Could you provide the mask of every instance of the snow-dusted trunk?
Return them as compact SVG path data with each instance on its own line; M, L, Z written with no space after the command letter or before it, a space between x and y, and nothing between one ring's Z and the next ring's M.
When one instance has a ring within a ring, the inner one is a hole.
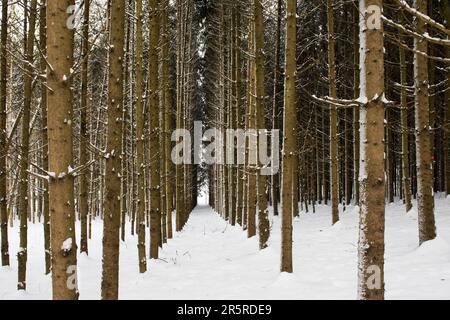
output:
M6 130L7 122L6 106L7 88L7 46L6 48L8 29L8 0L2 0L2 12L1 35L0 73L0 144L1 148L0 159L0 212L1 246L1 260L2 266L8 266L9 264L8 224L7 199L7 177L6 156L8 151L6 142L7 138Z
M337 108L334 104L330 104L330 167L332 214L332 224L339 222L339 210L338 206L339 202L338 159L338 146L339 142L337 133L338 127L338 121ZM329 90L329 94L331 98L335 99L337 95L336 80L335 57L334 21L333 6L333 0L327 0L328 49L328 68Z
M149 85L148 89L149 109L150 139L149 143L150 151L150 206L150 258L154 259L158 259L159 250L159 246L161 238L161 213L160 206L161 202L160 183L160 149L159 136L160 132L159 119L159 106L158 83L158 54L157 54L159 42L159 18L158 16L159 0L149 0L149 7L150 12L149 35L150 42L149 53L149 77L148 81Z
M144 124L145 122L143 110L143 99L142 56L143 52L142 45L142 0L137 0L136 3L136 38L135 42L136 72L136 121L137 169L137 194L138 198L137 209L137 224L136 229L138 237L138 250L139 268L141 274L147 272L145 241L145 183L144 144Z
M26 61L24 65L25 74L24 75L24 101L22 121L22 136L20 148L19 186L19 201L20 235L20 247L17 255L18 261L18 290L26 290L26 277L27 251L28 213L29 205L31 200L28 193L29 180L28 173L29 161L30 127L30 123L32 92L32 84L34 44L34 40L36 21L37 0L32 0L29 10L29 23L27 39L25 49L25 57Z
M428 43L423 39L415 38L414 67L415 97L416 138L417 189L417 197L419 229L419 241L421 244L426 241L434 239L436 234L434 211L433 176L433 153L431 145L430 111L429 106L429 95L428 62L427 58L417 52L428 53ZM416 10L427 15L427 0L415 0L415 6ZM423 34L427 32L425 23L420 19L416 19L416 30L419 34Z
M101 290L102 299L107 300L118 300L119 272L120 219L121 211L121 203L120 199L121 191L121 162L120 155L122 148L123 84L124 72L123 74L124 52L125 24L125 0L111 0L110 15L109 55L108 118L108 127L105 180L104 221L102 277Z
M75 233L74 191L74 178L70 171L73 159L72 117L73 119L72 94L69 76L73 65L73 30L67 28L67 16L61 13L66 11L69 6L74 5L74 0L64 1L47 1L47 39L48 61L51 68L47 68L48 87L52 90L48 91L48 121L49 169L49 193L51 232L52 278L53 298L57 300L67 300L78 299L77 278L77 263Z
M282 231L281 266L281 271L293 273L292 252L292 220L293 214L292 209L293 193L297 190L292 190L297 154L296 134L297 126L296 93L295 83L296 77L296 12L297 0L287 0L286 36L285 53L285 78L284 101L284 111L283 128L284 138L282 156L283 163L282 174L281 204L282 214L281 233Z
M360 100L362 104L360 112L361 119L360 138L361 145L360 168L360 203L361 207L358 252L359 259L358 276L358 298L363 299L384 299L384 249L385 211L385 183L384 160L384 116L385 112L383 100L384 96L384 60L383 37L383 27L380 20L376 15L382 11L383 0L360 0L359 4L360 18ZM375 14L375 24L373 19Z

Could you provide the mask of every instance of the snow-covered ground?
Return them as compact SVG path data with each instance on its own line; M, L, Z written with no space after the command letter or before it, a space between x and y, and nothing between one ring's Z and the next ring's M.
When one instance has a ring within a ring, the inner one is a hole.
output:
M199 206L192 215L184 231L176 235L162 251L160 261L149 261L149 272L141 276L138 272L137 241L128 235L126 242L121 244L120 279L120 299L355 299L357 286L357 253L358 221L357 210L352 207L341 215L341 222L332 227L329 207L317 206L317 213L302 214L294 223L294 275L279 274L280 246L280 218L272 218L272 234L270 248L259 252L257 238L249 240L239 227L231 227L209 208L205 206ZM386 264L385 269L386 299L450 299L450 199L438 198L436 202L437 225L439 238L418 248L417 214L414 210L407 215L401 203L388 205L386 217ZM41 224L29 225L28 292L16 292L17 262L14 254L18 249L18 230L15 226L10 232L12 267L0 269L0 299L51 299L51 278L44 275L43 229ZM79 256L79 286L81 299L100 299L102 222L95 220L89 256Z

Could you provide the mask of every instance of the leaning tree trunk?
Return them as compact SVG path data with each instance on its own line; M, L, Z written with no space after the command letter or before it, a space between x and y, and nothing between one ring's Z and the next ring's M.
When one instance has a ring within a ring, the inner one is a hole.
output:
M121 211L121 203L120 199L121 191L121 164L120 154L122 149L123 81L124 44L125 32L125 0L111 0L110 22L109 57L109 89L108 96L109 100L108 111L108 130L105 179L104 223L103 246L103 264L101 288L102 300L118 300L119 272L120 221Z
M6 157L8 150L7 143L6 124L7 116L6 112L7 82L7 46L8 18L8 0L2 0L2 12L1 35L0 73L0 144L1 148L0 165L0 216L1 238L1 256L2 266L9 266L8 223L7 200L7 176Z
M51 238L52 276L53 299L58 300L73 300L78 299L77 277L77 263L75 233L74 186L74 177L69 171L73 162L72 120L73 116L71 82L68 77L73 66L73 48L74 32L66 26L67 17L63 14L69 6L74 5L74 0L64 1L47 1L47 38L48 62L51 67L47 68L47 75L49 91L48 98L48 121L49 170L51 173L49 179L49 191Z
M360 140L361 144L360 181L360 202L361 208L360 219L358 253L359 260L358 277L358 297L363 300L384 299L384 259L385 197L384 148L384 122L385 110L383 102L384 92L384 64L383 31L382 25L369 28L368 18L374 13L368 11L369 6L375 6L381 10L383 4L382 0L360 0L360 11L365 13L364 17L360 18L360 67L361 71L360 80L360 101L365 103L360 109L361 123Z
M281 197L282 219L281 226L282 230L281 271L293 273L292 252L292 220L293 216L292 207L292 202L294 198L293 192L297 191L292 189L296 163L297 152L296 141L297 120L296 99L296 89L295 85L296 79L296 11L297 0L287 0L286 36L285 59L285 82L284 97L285 101L284 108L284 125L283 129L284 135L284 141L282 154L283 158L282 184Z
M418 187L417 198L419 228L419 240L420 244L429 240L433 240L436 236L436 232L434 212L433 177L433 153L431 147L431 129L429 125L430 121L428 69L428 59L420 53L428 53L428 47L427 42L423 39L415 38L414 66L415 88L415 102L416 136L417 180ZM427 0L415 0L415 6L416 10L427 15ZM422 19L416 19L416 29L417 33L422 34L427 31L426 26Z

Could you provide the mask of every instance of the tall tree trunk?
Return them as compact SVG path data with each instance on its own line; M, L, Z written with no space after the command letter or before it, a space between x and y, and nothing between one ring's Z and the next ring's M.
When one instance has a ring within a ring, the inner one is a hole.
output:
M241 15L240 13L241 7L239 3L236 3L235 6L236 13L236 17L235 48L235 70L236 74L235 76L236 82L235 80L236 118L236 128L241 129L245 128L245 124L243 123L242 104L242 96L241 92L242 80L242 76L241 47ZM237 224L244 226L243 216L244 190L244 184L245 174L243 165L237 165L237 185L236 190L237 198L236 202L237 207L236 220ZM238 146L239 148L242 146Z
M403 186L403 190L406 208L407 213L412 209L411 194L409 166L409 136L408 113L408 109L407 92L406 88L407 84L407 67L406 63L405 50L399 46L400 79L401 86L401 122L402 156L402 164ZM400 38L402 42L402 37L400 34Z
M183 98L183 60L184 57L181 44L184 38L183 17L184 17L183 10L184 5L181 0L177 0L177 112L176 129L178 130L183 129L183 117L184 113ZM183 227L183 218L185 210L184 183L184 164L177 164L176 167L176 231L181 231Z
M255 74L256 78L255 80L256 86L255 111L257 115L257 126L258 134L262 134L266 130L265 125L265 70L264 66L265 62L264 49L264 21L262 4L260 0L254 0L254 21L255 25L254 29L255 35L255 64L256 70ZM268 215L266 189L266 176L259 171L258 178L258 216L259 238L259 243L260 249L265 249L269 238L270 230ZM265 147L258 145L258 150Z
M88 86L89 42L89 30L90 0L85 0L84 5L83 39L82 51L81 90L81 98L80 111L81 115L80 130L80 165L86 165L88 161L88 152L87 145L89 140L89 136L87 123L88 105ZM81 221L80 252L88 254L88 209L89 211L88 202L88 188L87 173L83 173L80 175L79 196L80 202L79 204Z
M444 112L444 133L443 140L444 160L445 184L446 196L450 195L450 90L446 90L444 100L445 111ZM450 29L450 4L446 1L442 1L441 4L442 8L442 12L444 16L444 20L446 21L446 25L447 29ZM447 79L447 84L450 84L450 71L448 68L446 73ZM447 46L446 51L448 57L450 57L450 46Z
M7 197L7 175L6 156L8 152L7 143L7 115L6 111L7 93L7 46L8 24L8 0L2 0L2 12L1 35L0 75L0 143L1 147L0 166L0 216L1 238L1 256L2 266L9 266L8 226Z
M74 32L66 27L67 16L63 14L69 6L74 5L73 0L47 2L47 39L48 61L51 68L47 68L48 85L51 90L48 95L48 121L49 169L54 175L49 178L49 190L51 242L53 299L58 300L78 300L77 275L77 255L75 236L74 183L74 178L69 171L73 162L72 122L73 114L71 85L68 76L73 65L73 44Z
M142 75L143 71L142 60L143 54L142 23L143 14L142 11L142 0L136 0L136 84L136 113L137 131L136 135L137 153L137 184L138 194L137 217L138 250L139 266L140 273L145 273L147 270L146 252L145 245L146 240L145 223L145 184L144 141L145 124L143 100L143 80Z
M296 12L297 0L287 0L286 36L285 61L284 117L283 123L284 141L282 154L283 158L282 185L281 195L282 219L281 227L282 237L281 264L281 271L293 273L292 252L292 222L293 214L292 210L293 192L297 191L292 189L295 170L297 153L296 138L297 122L296 99L296 89L295 85L296 77Z
M430 121L428 69L428 62L427 58L417 52L428 53L428 43L423 39L415 38L414 66L415 88L415 101L416 135L417 181L418 186L417 199L419 223L419 240L420 244L429 240L433 240L436 236L436 232L434 212L433 177L433 153L431 147L431 130L429 125ZM423 14L427 15L427 0L415 0L415 9ZM416 19L416 31L420 34L427 32L426 26L422 19Z
M279 105L280 101L279 97L280 93L280 78L281 42L281 30L282 0L277 0L277 13L275 54L274 80L273 91L273 115L272 130L280 130L279 117L280 110ZM280 199L279 200L280 190L280 174L279 173L272 175L272 196L273 212L275 216L278 216L279 205Z
M237 92L236 81L237 74L236 67L236 49L237 19L238 17L236 4L233 4L231 12L232 18L232 27L229 41L230 53L229 59L230 61L230 77L231 81L230 84L231 88L230 93L230 108L229 129L237 130L237 115L239 106L236 93ZM236 225L237 211L237 181L238 173L236 159L237 161L235 140L230 141L233 145L233 155L230 173L231 194L230 205L230 221L232 226Z
M359 183L360 159L360 108L354 108L354 165L354 185L355 205L359 206L360 202L360 187ZM358 4L358 0L355 0L353 8L353 22L354 28L353 32L354 46L354 85L353 89L354 93L354 97L356 100L359 96L359 88L360 84L359 73L359 49L359 36L358 25L359 17Z
M360 184L361 206L358 251L359 255L358 282L358 298L367 300L384 299L384 264L385 192L384 153L384 121L385 111L382 99L384 95L384 61L383 38L383 28L380 21L380 28L368 28L368 20L371 14L367 8L371 6L376 6L382 10L383 0L360 0L360 6L359 11L365 13L364 17L360 17L360 67L361 71L360 80L360 101L368 100L360 109L361 121L360 143L361 141Z
M49 205L48 180L43 180L43 211L44 237L45 261L45 274L49 274L51 271L51 262L50 239L50 218ZM42 124L41 132L42 138L42 168L47 172L49 168L48 159L48 138L47 115L47 92L46 81L42 80L41 85L41 118ZM47 55L47 40L46 7L46 0L41 0L40 17L40 29L39 33L40 43L40 50L42 55L40 59L40 66L41 74L45 74L47 67L46 57Z
M159 134L160 130L159 123L158 77L158 56L157 52L159 43L159 18L158 16L159 0L149 0L150 18L150 33L149 37L150 41L149 56L149 88L148 92L149 98L150 136L150 182L150 217L151 221L150 225L150 258L158 260L160 238L161 234L161 213L160 206L161 202L160 185L160 153Z
M334 104L330 104L330 156L331 178L331 190L332 212L332 224L339 222L339 197L338 156L338 150L339 142L337 134L338 126L338 119L337 108ZM328 68L329 73L328 77L329 83L329 94L332 99L337 98L336 85L335 54L334 23L333 4L333 0L327 0L328 39Z
M164 176L166 181L165 182L166 194L165 198L166 204L167 228L167 238L172 240L173 234L173 225L172 221L173 203L173 190L172 177L173 167L171 159L171 115L170 117L171 103L169 85L169 74L170 70L169 61L170 63L169 48L170 44L169 39L168 18L169 20L169 0L165 0L163 3L163 8L161 21L162 51L162 57L161 61L162 65L162 76L161 81L163 99L162 97L164 124L164 138L165 166L164 168L165 172Z
M109 81L108 96L109 100L108 111L108 128L105 185L104 218L103 251L101 294L103 300L118 300L119 272L120 223L121 208L120 198L121 180L120 176L121 170L121 162L120 155L122 147L123 74L125 29L125 0L111 0L109 46Z
M27 250L27 245L28 221L27 217L29 201L28 191L29 183L28 171L29 163L30 122L32 94L33 67L34 41L36 18L37 0L32 0L29 12L29 27L25 55L26 61L24 69L25 70L24 81L24 103L22 121L22 137L20 150L19 193L19 205L20 229L20 248L18 254L18 290L26 290L26 280Z
M248 147L247 168L247 233L249 238L250 238L256 235L256 212L257 200L256 189L257 145L254 139L251 139L252 135L249 135ZM249 71L249 98L247 103L248 111L247 110L248 118L247 132L253 132L256 128L255 96L255 80L256 68L254 58L249 57L248 65ZM254 52L254 43L255 39L254 26L250 22L250 31L251 29L249 44L249 51L253 56Z

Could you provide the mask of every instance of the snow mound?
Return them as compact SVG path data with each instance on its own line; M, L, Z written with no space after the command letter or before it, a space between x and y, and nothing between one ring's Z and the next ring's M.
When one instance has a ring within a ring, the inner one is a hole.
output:
M417 253L422 256L439 257L439 256L444 257L446 257L450 258L450 246L445 240L440 237L437 237L436 239L425 242L416 250L416 254Z

